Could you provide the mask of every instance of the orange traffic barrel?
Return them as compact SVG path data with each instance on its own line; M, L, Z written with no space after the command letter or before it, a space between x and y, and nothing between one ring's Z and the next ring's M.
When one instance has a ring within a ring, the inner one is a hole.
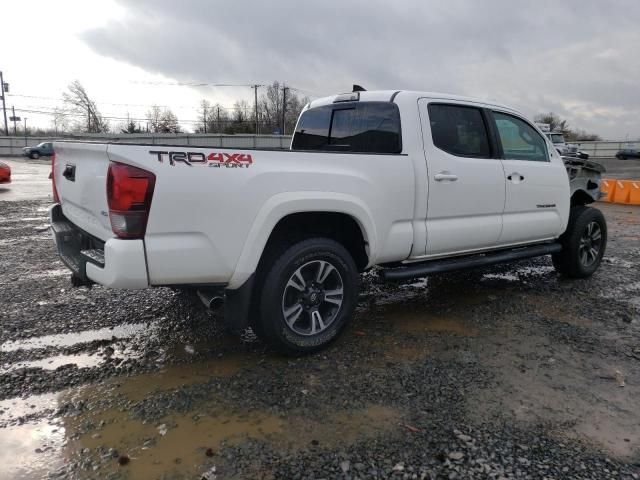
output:
M631 184L630 189L630 194L629 203L635 205L640 205L640 181L630 181L632 182L628 182Z
M613 198L613 202L616 203L628 204L630 196L631 188L631 181L625 180L616 180L615 183L616 184L614 193Z
M606 202L613 202L614 195L616 186L616 181L611 179L602 179L600 185L600 191L604 194L600 200Z

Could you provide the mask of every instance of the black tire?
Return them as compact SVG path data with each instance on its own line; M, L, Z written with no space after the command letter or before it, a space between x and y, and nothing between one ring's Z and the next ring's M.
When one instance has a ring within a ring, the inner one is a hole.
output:
M281 253L261 266L264 270L262 283L259 287L258 307L259 315L255 320L254 332L264 341L280 352L289 355L300 355L312 353L325 347L335 339L352 317L357 304L359 283L358 272L354 260L346 249L336 241L325 238L309 238L295 243L283 249L275 249ZM297 285L304 285L304 290L300 290L290 282L297 273L301 274L303 278ZM289 315L288 319L297 318L288 324L285 318L285 312L299 307L298 315ZM329 271L325 280L318 283L324 267ZM336 306L336 298L329 298L330 295L341 295L340 304ZM330 293L340 291L340 294Z
M30 154L30 158L33 159L39 159L40 155L38 152L34 152Z
M606 249L607 239L607 227L605 219L601 211L594 208L583 206L576 206L571 209L567 230L559 239L563 247L562 252L551 255L556 271L570 278L586 278L592 275L598 268Z

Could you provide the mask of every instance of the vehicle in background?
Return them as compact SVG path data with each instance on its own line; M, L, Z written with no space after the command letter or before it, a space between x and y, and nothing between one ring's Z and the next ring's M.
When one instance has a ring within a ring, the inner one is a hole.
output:
M556 270L567 277L585 278L596 272L606 248L607 226L601 211L587 206L600 198L600 168L584 160L561 157L546 136L520 113L506 106L450 95L405 91L355 91L314 100L301 112L289 151L191 146L59 141L54 144L51 224L60 257L72 272L72 283L77 286L95 283L114 288L132 289L162 286L196 291L210 309L223 304L228 328L239 331L249 326L262 339L288 355L314 352L330 343L350 320L358 303L359 274L375 267L382 280L397 281L551 254Z
M11 168L6 164L2 162L0 162L0 184L6 184L11 183Z
M620 149L616 154L615 157L621 160L625 160L631 158L636 158L640 159L640 151L639 149L631 148Z
M560 155L570 157L574 157L587 160L590 157L587 153L579 151L577 144L567 143L562 132L558 131L551 131L549 124L535 122L536 124L552 143Z
M52 142L43 142L33 147L23 147L23 155L32 159L37 159L43 156L49 156L49 157L53 155L53 146Z

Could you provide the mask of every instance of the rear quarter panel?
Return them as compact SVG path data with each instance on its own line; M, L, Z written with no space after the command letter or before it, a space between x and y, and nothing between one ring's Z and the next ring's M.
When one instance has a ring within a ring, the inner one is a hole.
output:
M145 168L155 173L156 183L145 241L150 280L153 285L191 283L228 283L230 288L238 287L253 273L272 229L287 214L308 211L331 211L348 213L360 224L368 244L370 264L403 259L409 255L413 241L412 219L414 206L413 169L410 156L404 155L376 155L183 147L162 147L111 144L108 150L109 159ZM156 155L148 152L157 150L202 153L208 158L219 153L251 155L251 163L209 161L190 165L183 162L170 163L166 155L161 163Z

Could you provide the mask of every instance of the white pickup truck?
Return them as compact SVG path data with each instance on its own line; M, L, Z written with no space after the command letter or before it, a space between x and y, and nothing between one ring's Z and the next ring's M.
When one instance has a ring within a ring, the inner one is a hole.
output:
M334 339L352 316L358 300L359 274L375 266L384 280L397 280L551 254L557 271L569 277L588 277L598 268L606 247L607 227L601 211L585 206L600 197L598 164L565 164L549 140L525 117L509 107L456 96L408 91L357 91L316 100L307 105L299 118L289 151L175 145L167 146L118 143L56 142L52 176L55 201L50 214L57 248L76 285L97 283L108 287L130 289L165 286L196 289L212 307L224 302L225 322L236 331L251 326L258 336L284 353L297 354L316 351Z

